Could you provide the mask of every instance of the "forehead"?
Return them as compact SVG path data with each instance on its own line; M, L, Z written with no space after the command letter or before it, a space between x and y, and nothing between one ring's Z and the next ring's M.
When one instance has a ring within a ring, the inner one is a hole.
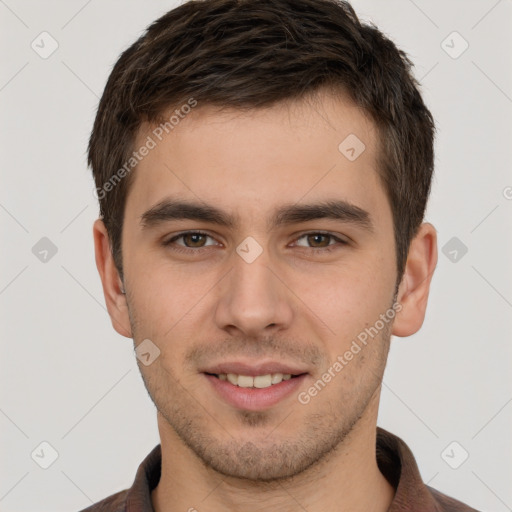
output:
M136 167L127 199L127 212L133 209L140 215L148 208L162 201L168 195L178 196L212 204L221 204L237 215L271 214L282 204L322 200L343 199L365 209L385 200L385 193L377 170L378 134L374 124L365 113L346 97L320 94L313 98L283 102L270 107L250 110L224 109L210 105L200 105L175 113L180 107L174 108L162 117L168 121L166 125L142 124L136 139L135 149L148 145L150 149Z

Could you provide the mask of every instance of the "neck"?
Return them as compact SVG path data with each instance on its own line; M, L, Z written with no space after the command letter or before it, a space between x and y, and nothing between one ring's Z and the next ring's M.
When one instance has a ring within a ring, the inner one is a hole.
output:
M208 467L179 439L163 417L158 416L162 450L162 469L160 482L151 494L155 512L197 511L222 512L230 511L259 512L263 510L272 510L278 512L294 512L298 510L317 512L328 510L341 510L345 512L386 512L391 504L395 491L380 472L376 460L376 412L369 417L363 416L337 448L322 460L296 476L273 482L261 482L225 476Z

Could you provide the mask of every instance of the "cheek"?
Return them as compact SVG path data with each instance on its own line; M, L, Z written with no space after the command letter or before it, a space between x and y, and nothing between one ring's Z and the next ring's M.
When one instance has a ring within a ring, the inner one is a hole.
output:
M161 347L162 355L167 354L172 345L173 358L177 355L176 351L195 339L200 326L205 323L201 320L208 313L207 308L212 306L208 300L208 295L218 280L214 272L192 272L184 268L146 255L143 267L134 260L130 275L132 288L136 292L132 298L131 304L136 322L136 336L141 339L147 338L154 339Z
M304 311L313 322L325 324L336 340L350 340L366 327L373 324L391 305L392 295L394 288L394 275L389 267L394 268L387 259L376 256L375 258L362 262L333 265L326 267L320 272L302 272L299 279L295 273L293 288L304 304Z

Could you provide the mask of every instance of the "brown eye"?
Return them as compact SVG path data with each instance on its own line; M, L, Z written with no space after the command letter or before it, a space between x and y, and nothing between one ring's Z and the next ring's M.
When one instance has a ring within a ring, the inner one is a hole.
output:
M321 248L326 247L330 245L330 240L332 237L328 235L322 234L310 234L312 235L307 235L307 240L311 247L316 248Z
M173 237L167 241L163 242L163 246L169 247L175 250L184 251L188 249L198 249L207 248L213 245L217 245L212 237L206 233L200 232L195 232L185 232Z
M182 235L182 238L186 247L196 248L199 247L203 247L206 241L206 235L205 235L198 233L187 233L189 234Z
M340 248L340 247L349 244L346 240L330 233L316 232L310 232L299 237L295 243L296 246L304 250L309 250L319 254L326 253Z

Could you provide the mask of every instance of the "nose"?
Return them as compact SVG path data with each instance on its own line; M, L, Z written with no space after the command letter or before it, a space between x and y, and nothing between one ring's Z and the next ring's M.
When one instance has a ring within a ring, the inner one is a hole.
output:
M219 298L215 314L215 320L218 327L234 335L243 335L249 337L257 337L288 328L292 321L293 315L292 300L293 296L279 276L278 268L269 261L268 253L264 251L255 261L248 263L237 254L233 253L233 262L234 266L225 279L221 281L219 289Z

